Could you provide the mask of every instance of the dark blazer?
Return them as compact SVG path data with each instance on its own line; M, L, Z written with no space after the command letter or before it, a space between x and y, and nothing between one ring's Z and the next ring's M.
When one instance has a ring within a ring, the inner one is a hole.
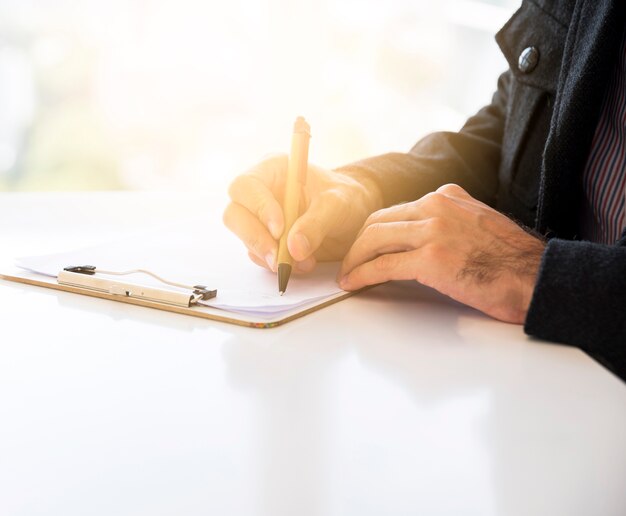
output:
M626 24L626 2L622 0L524 0L520 8L495 37L510 67L501 77L491 103L469 119L461 131L434 133L421 140L407 153L393 153L364 160L339 169L347 173L368 176L378 184L388 205L417 198L445 183L454 182L464 187L469 193L550 238L544 254L537 283L524 328L528 334L544 339L578 346L626 380L626 232L616 245L606 246L578 240L582 193L582 174L600 113L604 91L617 60L617 54ZM539 57L534 67L524 68L519 62L522 51L534 46ZM414 186L407 191L407 182Z

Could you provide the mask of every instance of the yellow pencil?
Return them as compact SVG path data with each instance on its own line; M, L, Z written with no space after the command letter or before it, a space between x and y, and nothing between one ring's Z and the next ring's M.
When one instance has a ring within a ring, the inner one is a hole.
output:
M305 185L308 166L308 154L310 134L310 127L303 117L298 117L294 124L285 188L283 207L284 220L285 224L283 233L280 238L277 258L278 266L278 287L280 295L284 295L291 273L293 260L288 250L287 243L288 234L299 215L299 204L302 190Z

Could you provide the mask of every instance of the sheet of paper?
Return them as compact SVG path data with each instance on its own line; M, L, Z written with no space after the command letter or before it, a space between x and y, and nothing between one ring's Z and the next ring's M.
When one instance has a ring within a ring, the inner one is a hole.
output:
M100 246L51 255L23 257L16 261L17 266L36 273L56 277L57 273L65 267L77 265L94 265L101 269L120 271L140 268L149 270L168 280L191 285L201 284L218 291L218 296L206 305L230 311L252 314L275 315L334 296L342 292L335 279L340 263L320 263L313 273L305 275L292 274L287 290L283 296L278 295L276 274L262 269L250 261L243 245L232 235L221 227L216 228L196 223L184 228L171 227L135 238L120 241ZM163 286L145 275L130 275L115 279L137 284Z

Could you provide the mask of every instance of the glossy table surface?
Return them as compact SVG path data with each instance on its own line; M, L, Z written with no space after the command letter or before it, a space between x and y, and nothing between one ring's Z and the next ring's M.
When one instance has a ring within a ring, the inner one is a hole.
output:
M10 516L53 515L407 515L626 515L626 385L576 348L529 340L519 326L497 322L411 282L382 285L281 327L262 330L245 328L96 299L0 281L0 514ZM198 194L97 193L0 194L0 256L5 263L15 256L63 251L112 239L189 216L190 208L215 210L215 224L220 224L221 197L207 208Z

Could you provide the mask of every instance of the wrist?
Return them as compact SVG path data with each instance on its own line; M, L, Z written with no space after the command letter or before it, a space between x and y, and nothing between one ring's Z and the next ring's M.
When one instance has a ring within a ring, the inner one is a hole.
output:
M540 242L540 246L537 246L534 252L524 257L525 264L516 271L517 275L517 294L510 298L515 300L511 307L511 312L509 318L510 322L520 324L524 324L530 307L538 277L541 260L543 253L543 242Z
M533 277L528 276L520 279L520 285L518 290L517 301L513 307L508 318L512 323L519 324L524 324L530 305L532 298L536 281L536 275Z

